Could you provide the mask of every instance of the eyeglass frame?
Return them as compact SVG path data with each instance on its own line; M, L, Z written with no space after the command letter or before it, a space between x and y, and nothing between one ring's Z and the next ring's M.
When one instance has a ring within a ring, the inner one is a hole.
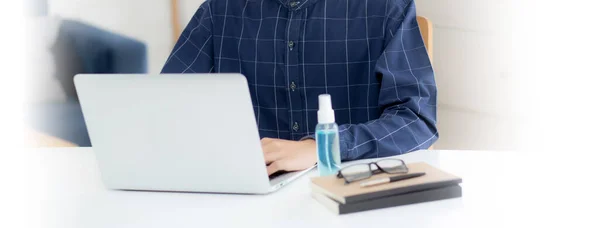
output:
M380 161L366 163L356 164L349 166L343 168L339 170L336 176L339 180L339 178L343 178L345 182L345 184L350 184L350 183L370 178L374 175L382 173L394 174L396 173L393 173L387 172L376 163L387 160L393 160L402 162L402 166L406 167L406 172L399 172L402 173L408 173L409 169L405 162L401 159L381 159L383 160L378 160ZM358 179L350 182L346 179L342 173L343 170L348 168L350 167L357 166L359 165L368 165L370 173L370 175L369 176L362 179ZM373 170L371 165L375 165L378 169Z

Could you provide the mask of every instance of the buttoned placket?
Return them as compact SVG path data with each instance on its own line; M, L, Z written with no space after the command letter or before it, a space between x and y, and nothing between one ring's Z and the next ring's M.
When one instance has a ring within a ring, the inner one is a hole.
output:
M293 0L288 2L289 5L288 20L286 31L287 51L286 58L286 78L288 86L288 100L290 108L290 119L289 123L292 139L296 140L303 137L301 130L304 124L302 111L303 105L302 98L303 94L300 88L300 68L299 64L300 56L299 43L301 30L304 20L301 20L304 15L302 10L297 10L301 3L302 2Z

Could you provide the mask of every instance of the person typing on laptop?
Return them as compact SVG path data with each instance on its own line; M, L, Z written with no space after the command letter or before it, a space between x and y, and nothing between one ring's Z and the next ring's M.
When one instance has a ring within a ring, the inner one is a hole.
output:
M241 73L247 78L266 163L269 175L281 171L298 171L312 166L317 162L314 129L317 123L318 95L327 93L331 95L339 127L342 161L392 156L430 147L439 137L436 125L436 107L437 91L432 67L418 27L414 0L210 0L206 0L199 8L184 30L160 73Z

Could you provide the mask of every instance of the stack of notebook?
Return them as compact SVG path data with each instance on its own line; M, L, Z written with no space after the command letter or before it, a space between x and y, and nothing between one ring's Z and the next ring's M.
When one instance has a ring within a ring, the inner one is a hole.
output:
M426 175L410 179L368 187L361 187L360 184L364 182L390 176L395 176L399 174L377 174L368 179L348 184L345 184L343 179L338 178L334 176L316 177L311 179L312 197L338 215L369 210L426 202L462 197L462 188L458 185L462 182L461 178L436 168L425 163L414 163L412 164L407 164L410 173L417 173L424 172Z

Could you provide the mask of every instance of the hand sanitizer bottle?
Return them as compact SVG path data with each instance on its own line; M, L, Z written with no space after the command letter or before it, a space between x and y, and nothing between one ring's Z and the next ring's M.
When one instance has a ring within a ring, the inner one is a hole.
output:
M319 96L318 126L316 126L315 135L317 147L318 169L320 176L336 175L339 170L341 163L338 125L335 122L335 117L330 95L324 94Z

